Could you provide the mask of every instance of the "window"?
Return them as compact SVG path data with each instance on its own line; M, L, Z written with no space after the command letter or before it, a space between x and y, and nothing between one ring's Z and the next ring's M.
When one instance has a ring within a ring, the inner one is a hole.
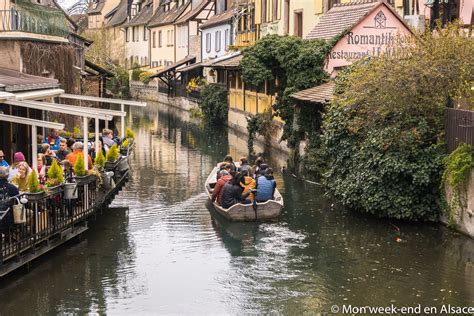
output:
M295 11L294 18L294 35L299 37L302 38L303 36L303 14L302 10L297 10L299 11Z
M135 42L135 28L136 27L132 26L132 42Z
M152 36L152 47L155 48L156 48L156 33L157 32L153 31Z
M278 8L279 0L273 0L272 3L272 21L274 21L278 20Z
M130 38L129 40L129 28L126 28L125 31L125 41L128 42L129 42Z
M267 21L267 0L262 0L262 5L261 9L262 15L262 20L261 18L262 23L266 23Z
M218 52L221 50L221 31L216 31L215 34L215 51Z
M146 41L148 40L147 35L148 31L147 33L147 30L145 26L143 26L143 31L144 29L143 36L143 40Z
M209 53L211 52L211 33L207 33L206 36L206 52Z
M225 40L224 38L225 46L225 50L227 51L229 50L230 42L230 31L231 30L227 29L225 31Z
M158 47L162 47L162 32L161 29L158 33Z

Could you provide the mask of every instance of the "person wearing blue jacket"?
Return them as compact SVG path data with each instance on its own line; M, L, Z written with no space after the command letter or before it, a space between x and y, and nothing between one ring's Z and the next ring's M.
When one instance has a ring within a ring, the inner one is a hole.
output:
M276 183L273 176L273 170L270 168L266 169L266 170L264 175L257 178L256 193L256 200L258 203L265 202L274 198L274 194L276 187Z
M0 150L0 167L7 167L8 169L9 165L8 163L5 159L5 158L4 154L2 150Z

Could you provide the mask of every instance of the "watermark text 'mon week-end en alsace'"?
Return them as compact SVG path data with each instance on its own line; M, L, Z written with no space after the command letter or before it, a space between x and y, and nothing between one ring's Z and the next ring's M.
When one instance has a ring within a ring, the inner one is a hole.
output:
M474 306L458 306L447 304L439 306L424 306L420 304L412 306L397 306L393 304L385 306L357 306L349 304L344 304L340 305L332 305L329 312L336 314L386 314L410 315L414 314L453 315L470 315L474 314Z

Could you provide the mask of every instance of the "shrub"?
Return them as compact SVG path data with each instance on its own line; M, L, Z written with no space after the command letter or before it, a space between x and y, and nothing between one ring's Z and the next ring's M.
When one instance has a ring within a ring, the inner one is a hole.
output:
M138 65L134 65L135 68L132 70L131 75L131 80L135 81L139 81L140 79L140 75L144 72Z
M84 161L82 156L78 156L78 157L73 167L74 171L74 174L77 176L85 176L86 174L85 166Z
M144 71L139 74L139 80L145 84L148 84L151 80L150 76L154 75L153 74L153 73L146 71Z
M48 170L47 174L48 176L47 185L50 186L55 186L59 185L64 182L64 177L62 168L59 165L56 159L53 159L52 164Z
M438 220L441 209L441 193L440 189L443 167L443 159L446 155L443 139L445 107L451 103L457 104L469 93L474 75L474 61L470 55L474 48L474 41L452 24L445 29L437 29L434 35L429 32L418 37L410 45L397 47L404 53L393 56L384 55L355 63L337 82L336 95L324 117L322 143L327 170L323 178L330 193L351 208L383 217L412 220Z
M249 155L254 155L254 147L253 149L254 140L257 134L263 136L268 146L270 141L270 137L275 133L276 127L273 122L273 117L272 110L270 109L262 113L257 114L247 118L247 130L249 135L248 138L248 144L247 142L248 147Z
M204 86L201 90L201 102L198 104L204 116L204 119L206 123L217 125L221 125L226 124L227 120L228 112L227 95L227 91L226 87L218 84L210 84Z
M118 159L120 154L119 151L118 147L115 143L108 151L106 155L106 160L109 162L114 162Z
M40 186L37 173L36 170L33 170L29 173L28 178L28 182L29 188L28 188L30 193L36 193L41 192L43 191Z
M98 166L102 168L105 166L105 162L106 158L105 158L102 150L99 150L98 154L96 156L94 161L94 165Z

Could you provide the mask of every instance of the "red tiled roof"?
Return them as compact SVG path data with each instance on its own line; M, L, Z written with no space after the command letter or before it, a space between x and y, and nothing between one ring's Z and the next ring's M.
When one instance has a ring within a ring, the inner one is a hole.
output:
M314 103L327 103L332 100L335 87L335 83L331 81L330 82L324 83L318 86L300 91L290 95L294 98L303 101Z
M371 0L363 0L361 1L355 1L344 4L338 4L334 6L320 18L319 22L307 36L306 39L323 39L328 40L355 26L377 6L384 2Z

